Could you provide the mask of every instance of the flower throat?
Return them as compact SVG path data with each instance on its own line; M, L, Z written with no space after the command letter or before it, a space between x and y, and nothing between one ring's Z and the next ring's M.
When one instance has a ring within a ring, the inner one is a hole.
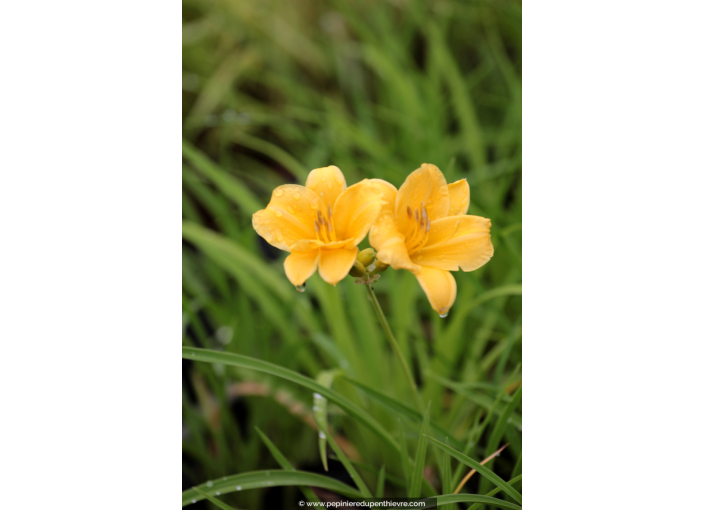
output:
M318 219L314 223L315 230L317 239L325 243L333 242L337 240L336 237L332 217L332 210L330 205L328 203L327 211L327 215L325 215L318 210L317 215Z
M428 217L427 210L423 202L422 201L420 209L416 208L413 210L407 205L407 214L409 219L413 221L411 233L406 237L405 242L409 255L421 249L427 242L431 222Z

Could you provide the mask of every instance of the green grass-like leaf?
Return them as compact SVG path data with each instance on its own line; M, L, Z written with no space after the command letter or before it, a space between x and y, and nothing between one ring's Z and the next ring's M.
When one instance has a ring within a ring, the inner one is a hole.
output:
M319 384L309 378L290 370L271 363L236 354L189 347L182 347L182 357L192 360L241 367L259 371L285 379L305 387L319 393L335 403L365 425L388 445L396 451L400 451L399 446L390 434L373 418L365 411L338 393Z
M287 471L296 471L292 464L288 460L267 436L256 426L255 429L264 443L282 468ZM301 490L309 501L321 501L309 487L301 487Z
M234 508L215 498L206 493L199 489L194 487L193 490L205 499L206 499L222 510L235 510Z
M477 472L491 481L519 503L522 503L522 497L516 490L492 471L488 469L475 460L440 442L431 437L427 436L430 440L440 448L448 453L466 465L476 470Z
M440 506L454 503L465 502L469 502L490 505L510 510L521 510L521 506L495 498L487 496L471 494L451 494L445 495L437 496L437 505Z
M269 470L244 473L227 477L214 481L209 484L202 484L182 492L182 507L190 504L195 500L196 502L204 498L198 491L212 496L217 493L224 494L246 490L265 488L279 486L312 486L327 489L342 495L357 499L363 495L352 487L332 478L313 473L297 471Z
M408 494L410 498L418 498L420 495L423 471L425 465L425 461L427 442L427 435L429 424L431 409L430 403L429 403L425 412L420 432L420 437L417 448L414 467L412 472L411 481Z

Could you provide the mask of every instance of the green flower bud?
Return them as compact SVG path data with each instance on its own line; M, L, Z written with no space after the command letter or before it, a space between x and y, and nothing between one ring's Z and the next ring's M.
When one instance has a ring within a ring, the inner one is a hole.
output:
M376 272L380 272L378 273L385 271L389 266L389 265L377 259L376 262L375 266L376 268Z
M360 251L357 257L357 261L361 263L364 267L368 267L375 261L376 257L376 251L372 248L367 248L367 249Z
M352 276L357 277L361 277L367 274L364 266L357 260L356 260L349 273Z

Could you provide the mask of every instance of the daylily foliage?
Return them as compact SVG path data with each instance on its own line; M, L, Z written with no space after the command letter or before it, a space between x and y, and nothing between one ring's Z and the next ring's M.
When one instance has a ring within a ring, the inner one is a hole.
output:
M442 172L434 165L424 164L410 175L398 190L388 182L378 179L364 180L348 188L340 168L331 166L311 171L305 186L287 185L277 187L267 208L254 214L253 223L255 230L273 246L291 252L284 264L286 275L298 288L317 270L326 282L335 285L353 269L358 252L357 246L369 232L369 243L377 250L376 259L396 269L406 269L415 275L434 309L443 317L456 300L456 282L450 271L471 271L484 265L493 255L489 219L466 214L469 206L469 186L464 179L448 185Z

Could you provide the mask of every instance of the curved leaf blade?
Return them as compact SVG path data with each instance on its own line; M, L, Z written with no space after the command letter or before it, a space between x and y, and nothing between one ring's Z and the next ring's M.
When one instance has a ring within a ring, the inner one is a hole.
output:
M338 393L319 384L307 377L301 375L294 371L285 368L278 365L237 354L183 346L182 351L182 357L196 361L210 362L256 370L285 379L317 392L335 403L341 408L364 424L389 446L397 452L400 452L400 447L394 439L378 422L365 411Z
M182 493L182 507L205 498L200 492L211 496L246 490L279 486L312 486L327 489L345 496L353 498L362 498L361 494L352 487L335 479L318 474L298 471L272 470L268 471L256 471L225 477L209 484L203 484L187 490Z
M477 472L491 481L519 503L522 503L522 497L520 493L492 471L485 467L475 460L431 437L427 436L429 440L433 442L437 446L451 455L461 462L477 471Z
M521 506L495 498L481 495L471 494L453 494L449 495L443 495L437 496L437 506L440 506L454 503L465 502L489 505L510 510L521 510Z

